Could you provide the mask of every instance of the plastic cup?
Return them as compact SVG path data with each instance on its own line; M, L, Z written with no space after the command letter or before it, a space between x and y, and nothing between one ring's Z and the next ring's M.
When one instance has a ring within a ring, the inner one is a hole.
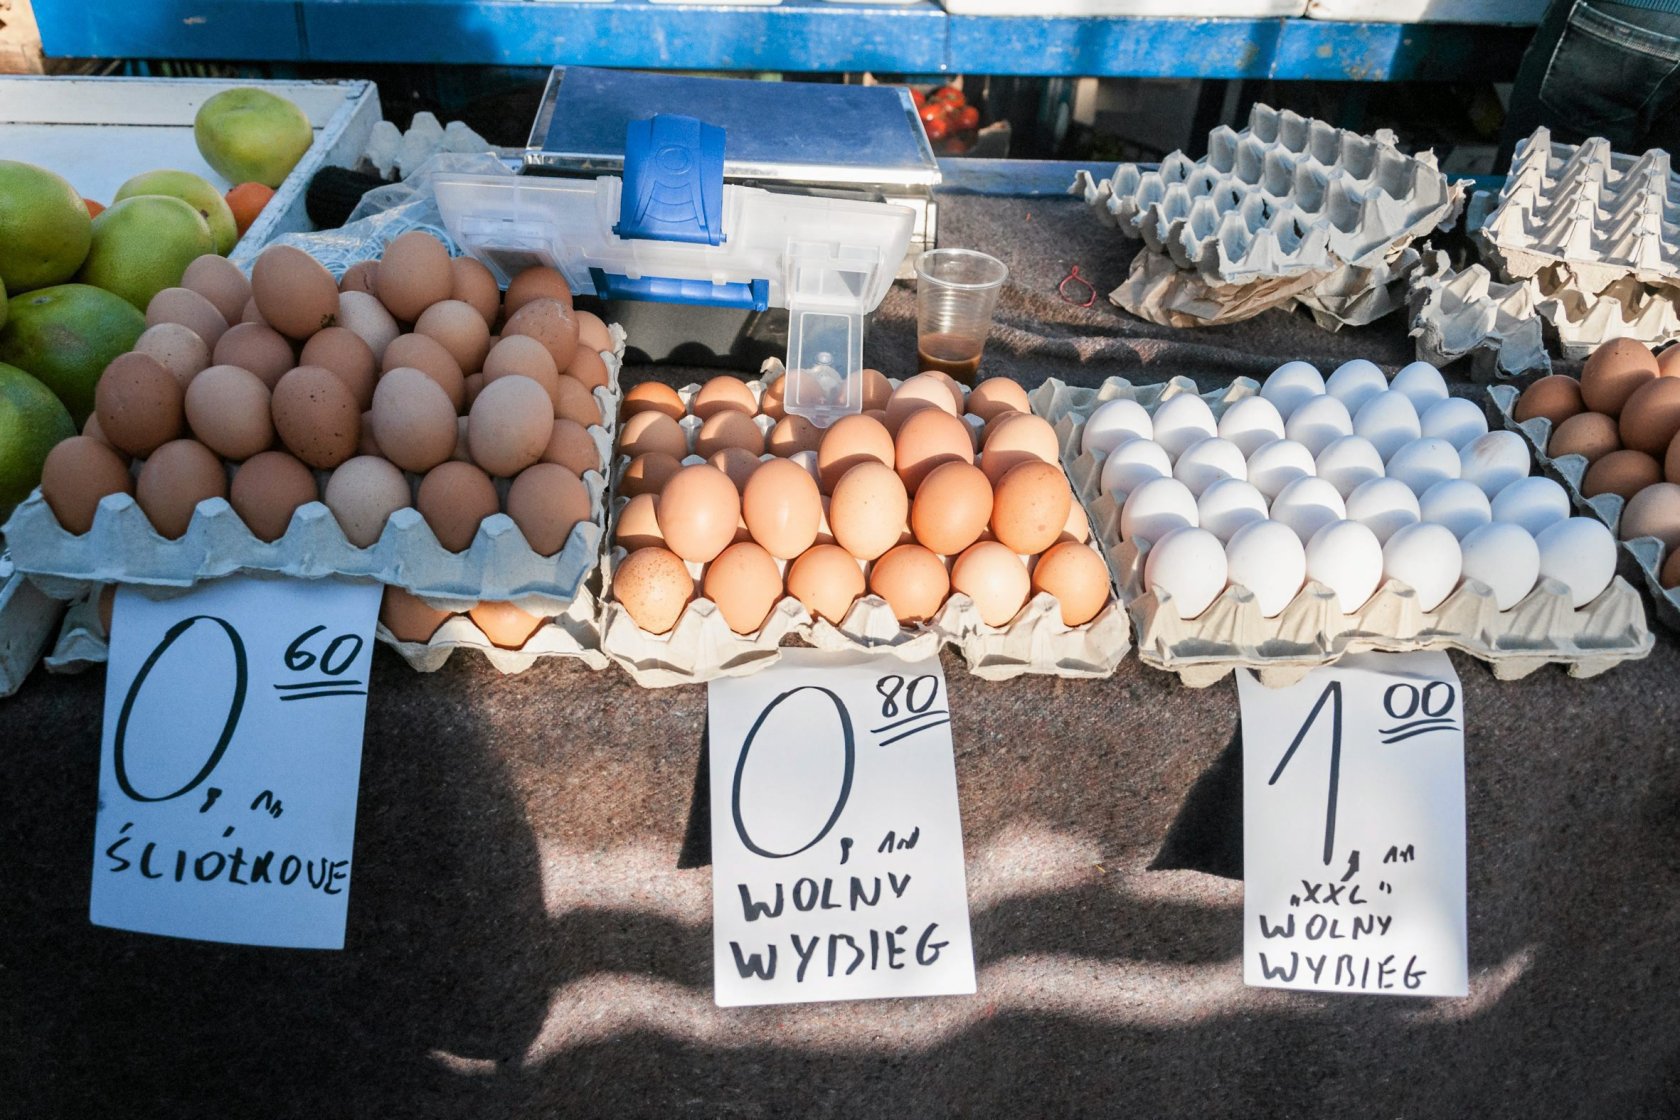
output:
M918 340L919 371L940 370L963 384L974 384L1000 290L1008 274L1006 266L994 257L969 249L945 248L924 252L917 260Z

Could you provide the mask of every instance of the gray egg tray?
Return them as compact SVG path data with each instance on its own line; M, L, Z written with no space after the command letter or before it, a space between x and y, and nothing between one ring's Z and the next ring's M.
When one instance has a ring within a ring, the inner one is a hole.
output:
M1579 285L1567 264L1551 265L1525 281L1532 293L1537 312L1554 328L1563 358L1584 361L1601 343L1625 337L1656 347L1680 337L1680 316L1675 305L1680 288L1648 285L1626 275L1596 293Z
M12 695L22 684L41 657L64 610L62 603L47 596L15 569L9 555L0 551L0 698Z
M1408 299L1410 335L1414 338L1417 358L1440 367L1470 355L1473 378L1482 382L1515 377L1531 371L1551 373L1533 288L1526 282L1501 283L1481 264L1473 264L1461 272L1453 270L1445 252L1433 251L1425 255L1423 267L1412 274Z
M1433 611L1422 611L1410 587L1387 580L1358 612L1343 615L1332 590L1312 581L1275 618L1263 618L1251 592L1231 585L1196 620L1179 620L1167 596L1143 590L1143 553L1119 536L1120 506L1100 491L1102 455L1080 451L1084 423L1098 405L1117 398L1135 399L1151 412L1167 396L1200 392L1194 381L1180 377L1164 384L1136 386L1121 378L1109 378L1097 389L1073 388L1053 378L1032 393L1034 409L1055 424L1067 472L1089 513L1093 538L1100 544L1134 624L1140 658L1149 666L1178 674L1186 685L1205 688L1237 668L1250 668L1269 686L1285 686L1349 653L1367 651L1399 652L1421 649L1458 649L1488 663L1497 679L1518 679L1547 664L1564 664L1572 677L1589 677L1650 652L1653 642L1638 593L1620 576L1593 602L1576 611L1563 585L1546 579L1519 604L1501 613L1483 585L1468 580ZM1225 388L1201 394L1217 417L1236 400L1259 392L1258 382L1240 377Z

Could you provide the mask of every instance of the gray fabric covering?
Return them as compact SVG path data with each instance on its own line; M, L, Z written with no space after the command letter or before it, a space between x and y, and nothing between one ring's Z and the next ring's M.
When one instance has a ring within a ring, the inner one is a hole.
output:
M0 707L0 828L4 829L0 1113L21 1117L986 1116L1673 1116L1680 1107L1680 1016L1673 948L1680 943L1680 652L1665 631L1650 659L1580 682L1553 668L1504 684L1476 661L1454 658L1466 692L1471 997L1463 1000L1320 996L1245 989L1240 978L1242 884L1198 870L1149 870L1152 864L1232 869L1240 851L1234 684L1193 692L1129 659L1112 680L981 682L947 659L979 980L975 997L721 1011L711 1005L710 890L702 820L690 821L705 730L705 689L639 690L623 675L555 661L506 679L472 654L420 676L382 648L374 659L346 951L274 951L175 941L92 928L86 916L104 674L34 679ZM1284 358L1410 360L1397 321L1332 337L1287 314L1194 334L1138 324L1100 300L1090 311L1063 306L1053 289L1074 260L1104 294L1124 275L1126 247L1074 200L948 200L943 240L1000 254L1013 275L985 368L1024 380L1263 374ZM889 374L911 372L914 296L896 290L875 324L866 353Z

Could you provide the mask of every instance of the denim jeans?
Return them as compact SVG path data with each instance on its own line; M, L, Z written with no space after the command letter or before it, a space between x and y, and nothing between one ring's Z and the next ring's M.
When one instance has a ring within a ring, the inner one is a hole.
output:
M1496 167L1507 168L1515 144L1541 125L1549 127L1555 139L1573 144L1589 136L1606 136L1614 150L1633 153L1660 146L1675 154L1674 142L1680 139L1680 123L1669 110L1680 95L1680 15L1607 0L1554 0L1525 54L1512 95Z

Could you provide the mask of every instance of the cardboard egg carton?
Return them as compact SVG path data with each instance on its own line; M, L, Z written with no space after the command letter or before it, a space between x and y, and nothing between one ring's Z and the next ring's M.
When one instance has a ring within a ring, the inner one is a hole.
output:
M1496 385L1488 387L1488 397L1497 418L1506 429L1517 432L1525 438L1542 473L1563 485L1578 510L1603 522L1617 538L1624 558L1623 568L1631 568L1632 577L1642 581L1656 609L1657 618L1671 629L1680 630L1680 589L1667 589L1661 586L1659 575L1664 558L1664 545L1655 537L1645 537L1623 542L1620 537L1619 524L1625 501L1616 494L1603 494L1588 498L1582 492L1581 485L1589 465L1582 455L1567 455L1554 458L1545 453L1553 427L1549 420L1538 418L1519 423L1513 414L1521 390L1511 385Z
M63 612L63 605L44 594L15 569L9 555L0 551L0 698L12 695L18 690L41 657Z
M1604 342L1625 337L1655 347L1680 337L1680 312L1675 305L1680 288L1647 285L1629 276L1621 277L1596 293L1582 287L1566 264L1547 267L1525 281L1533 294L1536 311L1554 328L1563 358L1582 361Z
M1180 620L1167 595L1143 589L1143 552L1119 538L1120 505L1099 489L1103 456L1080 451L1085 421L1098 405L1117 398L1135 399L1151 412L1170 395L1200 392L1193 381L1181 377L1160 385L1135 386L1121 378L1109 378L1097 389L1073 388L1053 378L1033 393L1034 409L1055 424L1067 473L1089 513L1093 538L1101 544L1136 630L1139 655L1146 665L1176 673L1191 688L1212 684L1237 668L1252 668L1266 685L1283 686L1351 652L1453 648L1488 662L1498 679L1516 679L1548 664L1564 664L1572 676L1588 677L1650 652L1653 642L1637 592L1618 576L1595 601L1576 611L1563 585L1546 579L1517 606L1500 613L1485 587L1468 580L1433 611L1421 611L1409 586L1387 580L1358 612L1343 615L1333 591L1311 580L1275 618L1263 618L1251 592L1231 585L1195 620ZM1218 418L1233 402L1259 392L1258 382L1240 377L1228 386L1201 395Z
M1473 376L1480 381L1514 377L1530 371L1551 372L1551 364L1542 335L1542 320L1537 308L1533 288L1527 282L1499 283L1485 266L1474 264L1462 271L1454 271L1445 252L1433 251L1425 256L1423 266L1412 275L1408 297L1409 327L1418 359L1440 367L1469 355Z

